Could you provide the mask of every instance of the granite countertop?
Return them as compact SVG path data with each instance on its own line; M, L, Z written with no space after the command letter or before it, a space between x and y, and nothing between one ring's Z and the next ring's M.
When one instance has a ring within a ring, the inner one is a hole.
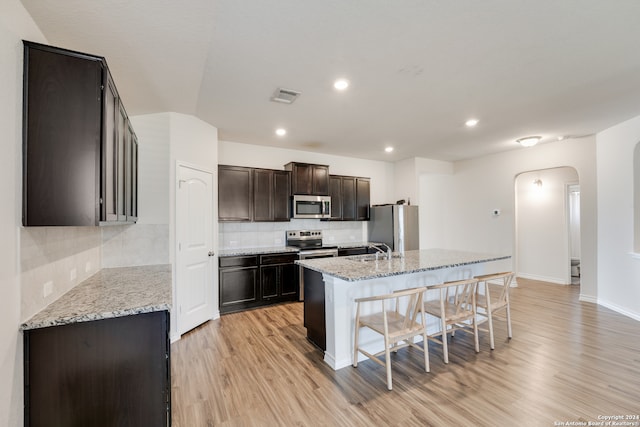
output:
M153 265L147 266L103 269L81 283L52 303L43 310L21 325L21 330L34 329L67 324L118 317L171 309L172 295L172 277L170 265Z
M304 267L348 281L357 281L419 272L454 267L471 264L508 259L512 257L508 255L502 255L479 253L465 251L438 249L429 249L425 250L406 251L402 257L399 253L394 253L392 259L388 260L381 255L379 260L375 260L374 255L364 255L304 260L299 260L295 263Z

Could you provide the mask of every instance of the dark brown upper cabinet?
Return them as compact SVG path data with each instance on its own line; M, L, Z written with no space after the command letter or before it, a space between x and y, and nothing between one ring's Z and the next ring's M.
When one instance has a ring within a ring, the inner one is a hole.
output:
M342 220L343 218L342 188L342 176L330 175L329 180L329 195L331 198L331 213L330 220Z
M23 226L88 226L122 222L135 222L137 215L137 141L104 58L97 56L25 41L24 46L23 107ZM132 208L135 204L136 216L126 211L127 201ZM135 160L130 144L136 140ZM132 180L126 182L127 174ZM125 142L129 133L129 142Z
M284 166L286 170L291 171L292 174L291 195L329 195L329 167L325 165L321 165L291 162Z
M244 167L220 165L218 169L218 203L219 221L247 222L252 221L253 215L253 190L252 169Z
M370 219L370 178L356 178L356 220L361 221Z
M370 198L369 189L369 178L365 178L346 176L330 175L330 187L331 205L332 211L331 216L331 220L342 220L346 221L365 220L369 220L369 202Z
M289 208L290 172L267 169L262 169L233 166L219 165L219 189L218 193L219 207L219 222L247 222L251 221L260 222L290 221Z
M290 221L290 198L291 176L291 172L274 170L273 172L274 176L274 191L273 195L274 205L274 214L273 221Z

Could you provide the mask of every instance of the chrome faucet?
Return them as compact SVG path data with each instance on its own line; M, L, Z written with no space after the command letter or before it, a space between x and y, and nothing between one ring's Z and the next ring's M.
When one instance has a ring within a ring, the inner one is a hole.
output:
M392 256L392 251L390 247L386 244L385 243L381 243L375 244L371 243L370 242L369 247L375 249L377 251L375 255L376 259L377 260L380 253L385 254L386 254L386 256L387 260L391 260ZM380 246L384 246L386 249L386 251L380 247Z

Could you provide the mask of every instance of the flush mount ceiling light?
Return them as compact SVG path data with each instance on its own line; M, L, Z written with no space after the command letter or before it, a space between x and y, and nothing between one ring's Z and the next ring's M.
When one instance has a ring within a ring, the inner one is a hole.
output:
M384 152L390 153L394 151L394 147L390 146L387 146L384 150L386 151Z
M337 90L342 91L347 89L349 85L349 81L345 79L339 79L335 81L333 87Z
M282 136L286 135L287 132L286 129L282 128L277 128L275 132L277 136Z
M515 140L524 147L530 147L534 146L540 141L542 137L540 136L527 136L529 137L525 137Z
M478 124L479 120L477 119L473 119L473 118L466 121L465 124L468 127L474 127Z

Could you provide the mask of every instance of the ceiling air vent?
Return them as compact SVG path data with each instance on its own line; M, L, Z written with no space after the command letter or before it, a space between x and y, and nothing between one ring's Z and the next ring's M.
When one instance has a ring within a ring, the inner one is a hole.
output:
M278 88L271 99L271 100L275 102L279 102L289 104L293 103L296 99L300 96L301 92L293 90L281 88Z

